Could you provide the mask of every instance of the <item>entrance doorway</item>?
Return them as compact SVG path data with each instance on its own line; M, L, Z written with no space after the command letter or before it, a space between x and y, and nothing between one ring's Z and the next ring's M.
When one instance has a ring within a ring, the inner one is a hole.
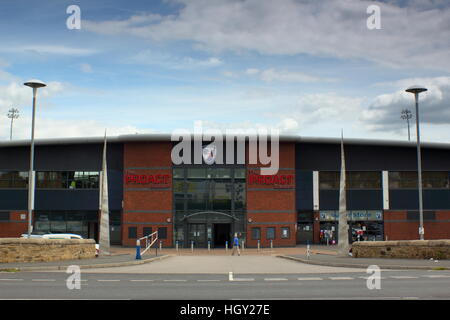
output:
M220 247L225 247L226 242L227 240L230 247L230 244L231 224L225 224L219 223L221 224L213 224L214 245L215 248Z
M188 240L189 246L193 240L194 246L198 248L201 248L206 246L206 224L202 224L192 223L193 224L189 224L189 235Z

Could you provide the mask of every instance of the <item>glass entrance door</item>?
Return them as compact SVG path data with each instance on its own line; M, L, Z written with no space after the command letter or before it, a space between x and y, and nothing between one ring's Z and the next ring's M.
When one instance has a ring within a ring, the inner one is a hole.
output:
M190 224L188 225L189 229L189 233L188 244L190 248L191 242L192 241L194 241L194 247L199 248L207 247L206 246L206 224Z

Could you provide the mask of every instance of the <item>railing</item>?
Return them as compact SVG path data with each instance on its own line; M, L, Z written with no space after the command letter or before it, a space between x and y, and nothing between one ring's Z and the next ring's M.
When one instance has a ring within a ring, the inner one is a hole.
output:
M155 244L158 239L158 233L157 231L153 232L153 233L138 239L136 242L136 258L137 260L141 259L141 256L149 249L150 249L153 244ZM145 248L141 253L141 240L145 240ZM157 246L155 246L156 250L156 256L157 254Z

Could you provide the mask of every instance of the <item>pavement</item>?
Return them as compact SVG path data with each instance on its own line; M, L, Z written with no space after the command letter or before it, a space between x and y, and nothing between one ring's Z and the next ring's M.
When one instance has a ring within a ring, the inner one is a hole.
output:
M128 266L113 268L89 269L88 273L141 274L217 274L228 275L230 271L235 274L271 274L316 273L332 273L361 272L361 269L355 268L340 268L324 266L315 266L307 264L303 264L293 261L281 259L274 256L256 256L252 255L246 256L234 256L228 255L226 256L213 255L209 256L172 256L167 259L156 261L150 264Z
M394 269L401 270L405 269L426 270L450 270L450 260L433 260L411 259L368 258L340 257L336 255L313 254L309 258L304 254L293 254L295 255L285 254L279 255L279 257L296 261L307 264L334 267L359 268L366 268L372 265L376 265L382 269Z
M68 266L75 265L79 266L80 269L97 268L105 268L125 266L144 264L169 257L168 255L144 255L141 260L136 260L135 255L125 254L117 254L109 256L102 256L91 259L84 259L68 260L45 262L21 263L0 263L0 271L36 271L59 270L66 270Z
M208 250L195 248L193 251L189 248L166 248L158 249L158 256L156 256L156 250L152 249L142 256L142 260L135 260L135 248L116 246L112 246L110 256L87 259L69 260L50 262L20 263L0 263L0 270L42 271L49 270L64 270L71 265L77 265L84 269L94 269L115 267L117 268L138 265L171 257L192 256L196 259L183 261L187 269L182 269L184 271L192 267L203 268L206 264L209 270L216 270L224 271L220 267L207 263L208 257L219 256L227 257L218 265L228 266L232 260L228 258L232 254L232 249L221 248ZM277 257L292 260L310 265L329 267L354 268L366 268L371 265L376 265L383 269L450 270L450 260L444 260L436 261L412 259L384 259L341 257L337 256L337 246L312 245L310 259L306 255L306 245L294 247L284 248L245 248L241 251L241 264L243 269L252 270L255 263L264 265L264 262L258 262L260 257ZM250 256L256 256L258 261L250 259L248 263L243 262ZM283 268L279 269L268 267L274 273L280 273ZM147 268L136 268L137 273ZM166 267L162 267L161 272L164 272ZM159 266L153 267L156 271ZM204 263L197 263L201 261L205 260ZM290 272L286 270L282 272Z

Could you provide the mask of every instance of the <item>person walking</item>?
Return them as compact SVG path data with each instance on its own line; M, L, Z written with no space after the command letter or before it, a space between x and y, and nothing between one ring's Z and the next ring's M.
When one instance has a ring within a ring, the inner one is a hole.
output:
M239 244L239 240L236 232L234 235L233 244L233 248L232 255L233 257L237 250L238 256L240 256Z

